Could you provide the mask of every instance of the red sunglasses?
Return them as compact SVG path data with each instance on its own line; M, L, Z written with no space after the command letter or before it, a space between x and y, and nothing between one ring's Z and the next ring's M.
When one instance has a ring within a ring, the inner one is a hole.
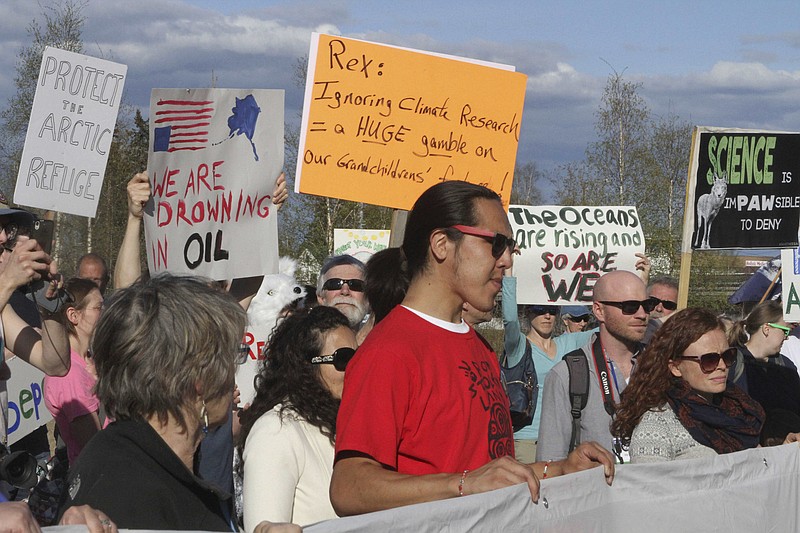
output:
M725 363L726 367L730 367L736 359L737 354L737 350L735 347L731 347L720 353L716 353L712 352L697 356L692 356L680 355L674 358L678 359L691 360L699 363L701 371L706 374L712 373L718 366L720 359Z
M502 234L493 232L472 226L459 225L449 227L458 231L463 234L479 237L489 241L492 245L491 251L492 255L495 259L499 259L507 248L511 254L517 252L517 244L515 240Z

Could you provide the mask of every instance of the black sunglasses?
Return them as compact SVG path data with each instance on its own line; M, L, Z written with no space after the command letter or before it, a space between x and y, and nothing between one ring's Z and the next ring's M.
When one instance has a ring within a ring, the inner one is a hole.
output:
M628 300L619 302L617 301L600 301L599 303L619 308L624 315L632 315L636 313L641 306L647 314L648 313L652 312L658 304L658 300L653 298L649 298L641 301L637 300Z
M542 315L549 314L555 316L559 315L559 308L560 307L556 306L533 305L529 307L531 313L535 315Z
M237 365L241 365L247 362L249 356L250 350L249 345L244 342L240 343L236 353L235 362Z
M322 290L340 290L344 284L348 285L349 290L356 292L364 292L364 281L360 279L352 279L330 278L323 283Z
M313 364L333 364L336 371L344 372L349 362L354 356L356 351L354 348L346 347L342 347L334 351L333 354L313 357L310 362Z
M482 238L490 242L492 246L491 250L492 255L495 259L499 259L505 252L507 248L512 255L517 249L517 244L515 240L502 234L493 232L472 226L460 225L454 225L449 228L454 229L464 234Z
M582 314L584 315L574 316L570 316L566 317L567 319L572 321L575 322L588 322L590 319L591 314Z
M730 367L736 359L737 354L737 350L735 347L731 347L720 353L716 353L712 352L697 356L692 356L680 355L675 358L695 361L699 363L701 371L706 374L712 373L718 366L720 359L725 363L726 367Z
M677 302L668 300L664 300L654 297L649 298L656 301L656 307L660 303L664 309L668 310L673 311L677 309Z

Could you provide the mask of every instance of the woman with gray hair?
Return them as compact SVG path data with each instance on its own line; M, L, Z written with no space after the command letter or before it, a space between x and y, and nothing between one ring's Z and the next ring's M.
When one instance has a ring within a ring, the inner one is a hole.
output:
M98 379L96 393L114 423L94 437L85 448L70 473L66 498L61 512L75 505L88 504L105 512L120 528L225 531L236 531L231 496L204 482L193 472L195 454L204 434L227 419L234 383L235 364L240 355L246 320L244 311L231 296L211 286L209 280L161 274L147 281L141 281L116 292L98 323L91 346Z

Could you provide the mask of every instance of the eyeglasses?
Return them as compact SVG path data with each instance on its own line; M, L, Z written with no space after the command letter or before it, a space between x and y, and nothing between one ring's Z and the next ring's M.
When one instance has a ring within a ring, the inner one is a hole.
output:
M349 362L354 356L356 351L354 348L346 347L342 347L334 351L333 354L313 357L310 362L313 364L333 364L336 371L344 372Z
M790 335L791 329L789 327L773 323L767 323L766 325L773 328L778 329L783 331L785 337L786 339Z
M573 316L566 316L565 318L573 322L588 322L590 319L591 315L589 314L583 314L585 315Z
M482 238L490 242L492 246L491 251L492 255L495 259L499 259L505 252L507 248L511 254L517 252L517 244L515 240L502 234L489 231L471 226L461 225L454 225L449 228L454 229L464 234Z
M237 365L241 365L247 362L249 356L250 350L249 346L245 343L240 343L235 356L235 362Z
M737 354L737 350L735 347L731 347L720 353L716 353L712 352L697 356L692 356L680 355L675 358L678 359L691 360L699 363L701 371L706 374L711 374L718 366L721 358L726 367L730 367L736 359Z
M599 303L619 308L624 315L632 315L636 313L641 306L646 313L650 313L658 304L657 299L649 298L641 301L637 300L628 300L619 302L615 301L600 301Z
M542 315L549 314L555 316L559 315L559 308L556 306L532 305L529 308L531 314L536 315Z
M668 300L664 300L654 297L649 297L656 302L656 306L661 303L664 309L668 310L673 311L677 309L677 302Z
M349 290L356 292L364 292L364 281L360 279L352 279L330 278L323 283L322 290L341 290L344 284L348 285Z

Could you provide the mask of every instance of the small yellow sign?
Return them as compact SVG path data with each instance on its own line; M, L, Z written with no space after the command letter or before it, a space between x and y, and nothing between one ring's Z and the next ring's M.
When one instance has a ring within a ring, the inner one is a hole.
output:
M506 208L509 202L520 130L527 77L507 67L322 34L314 34L311 45L295 191L408 210L423 191L441 181L461 180L484 185L499 193Z

